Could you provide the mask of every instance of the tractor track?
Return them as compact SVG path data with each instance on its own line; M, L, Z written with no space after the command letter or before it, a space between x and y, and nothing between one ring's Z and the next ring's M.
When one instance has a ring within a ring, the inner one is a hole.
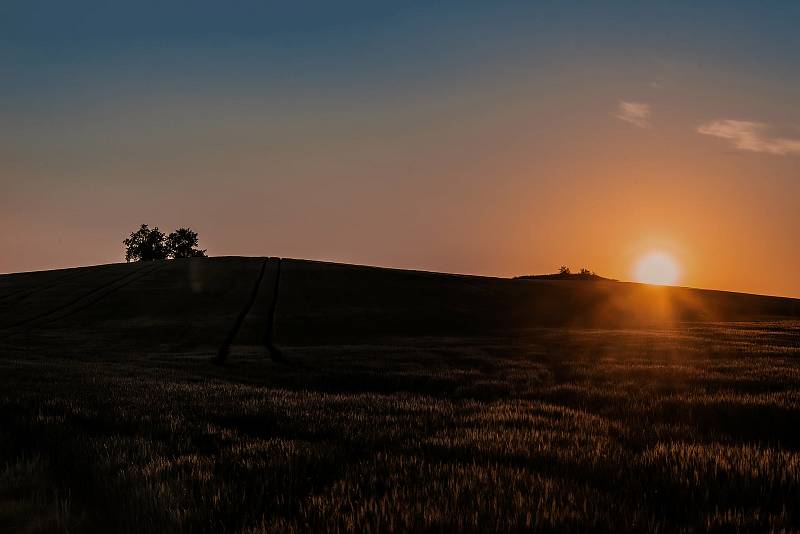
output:
M244 320L255 302L264 276L269 259L265 258L262 263L256 282L246 303L238 315L231 329L223 341L214 359L215 363L221 364L226 361L230 353L230 348L238 333Z
M32 288L19 290L6 295L0 296L0 302L8 301L9 300L18 302L33 294L52 288L67 280L88 274L80 268L77 272L67 273L59 277L54 281Z
M13 330L1 335L0 339L7 339L26 330L14 330L37 323L41 325L48 324L56 320L61 319L91 306L110 294L164 267L166 263L149 266L144 266L93 289L57 307L40 314L3 327L2 330ZM66 310L66 313L58 313Z
M281 350L274 344L274 335L276 319L276 314L279 294L281 267L282 263L281 258L276 258L276 269L275 278L273 286L272 296L267 321L267 328L264 341L272 360L277 363L287 363L287 362Z
M232 327L220 347L213 361L218 364L226 363L232 345L236 338L242 325L256 301L264 279L268 263L273 260L276 262L276 270L267 318L267 325L264 335L263 342L273 362L283 364L288 363L281 351L274 343L274 334L279 286L280 282L281 258L266 258L263 262L258 276L249 298L237 317Z

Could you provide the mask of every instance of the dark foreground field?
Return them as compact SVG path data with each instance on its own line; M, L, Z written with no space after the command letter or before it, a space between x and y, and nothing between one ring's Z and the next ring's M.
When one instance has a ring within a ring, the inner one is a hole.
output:
M214 258L0 276L0 531L175 532L543 530L551 531L800 530L800 303L792 300L598 281L529 281L450 276L263 258ZM232 343L225 362L211 362L227 339ZM280 358L266 350L270 343L282 348Z

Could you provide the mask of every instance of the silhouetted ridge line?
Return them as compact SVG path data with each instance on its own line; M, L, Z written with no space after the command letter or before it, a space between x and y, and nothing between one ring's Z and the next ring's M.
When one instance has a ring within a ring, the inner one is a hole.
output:
M619 280L604 277L593 273L552 273L554 274L531 275L525 275L513 277L516 280L583 280L606 281L612 281L616 282Z
M140 268L99 286L57 307L35 316L27 318L3 327L3 330L7 330L22 327L41 320L68 308L79 305L77 308L59 317L52 318L53 320L64 317L98 301L105 296L135 280L148 274L163 265L150 266L146 265ZM100 294L98 298L94 299L80 305L83 300L87 299L113 286L112 290ZM117 287L113 287L123 281L132 277L137 274L142 274ZM4 338L14 335L19 332L12 332L7 334Z
M265 272L268 260L264 259L255 284L246 305L242 309L236 319L231 329L221 345L215 358L215 363L221 363L225 362L230 352L230 348L245 318L254 304Z
M287 363L281 351L274 343L274 334L279 293L281 266L281 258L276 258L277 263L271 303L267 320L267 329L265 337L265 344L270 354L271 359L276 362L283 363Z

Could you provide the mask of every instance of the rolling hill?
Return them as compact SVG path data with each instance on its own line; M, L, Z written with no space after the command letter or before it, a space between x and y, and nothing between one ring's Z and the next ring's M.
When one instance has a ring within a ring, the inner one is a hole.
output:
M118 264L0 276L0 340L6 343L58 343L61 336L88 347L104 348L122 345L139 349L177 351L184 349L215 351L229 335L232 345L258 346L268 337L270 311L275 303L274 340L281 345L310 345L336 342L363 343L405 337L448 336L522 335L529 330L544 327L626 328L676 324L681 321L704 322L761 320L800 317L800 300L673 287L661 287L601 280L533 280L454 275L277 258L218 257L143 263ZM273 301L279 262L278 301Z
M223 257L112 265L0 276L0 532L324 532L645 531L797 531L800 525L800 300L596 280L518 280L441 274L275 258Z

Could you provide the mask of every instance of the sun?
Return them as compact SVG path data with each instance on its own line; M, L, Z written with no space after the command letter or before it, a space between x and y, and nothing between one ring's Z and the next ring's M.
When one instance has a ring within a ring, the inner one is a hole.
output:
M677 262L668 254L661 251L652 251L639 258L634 269L634 276L636 281L643 283L661 285L673 285L678 282L680 274L680 269Z

